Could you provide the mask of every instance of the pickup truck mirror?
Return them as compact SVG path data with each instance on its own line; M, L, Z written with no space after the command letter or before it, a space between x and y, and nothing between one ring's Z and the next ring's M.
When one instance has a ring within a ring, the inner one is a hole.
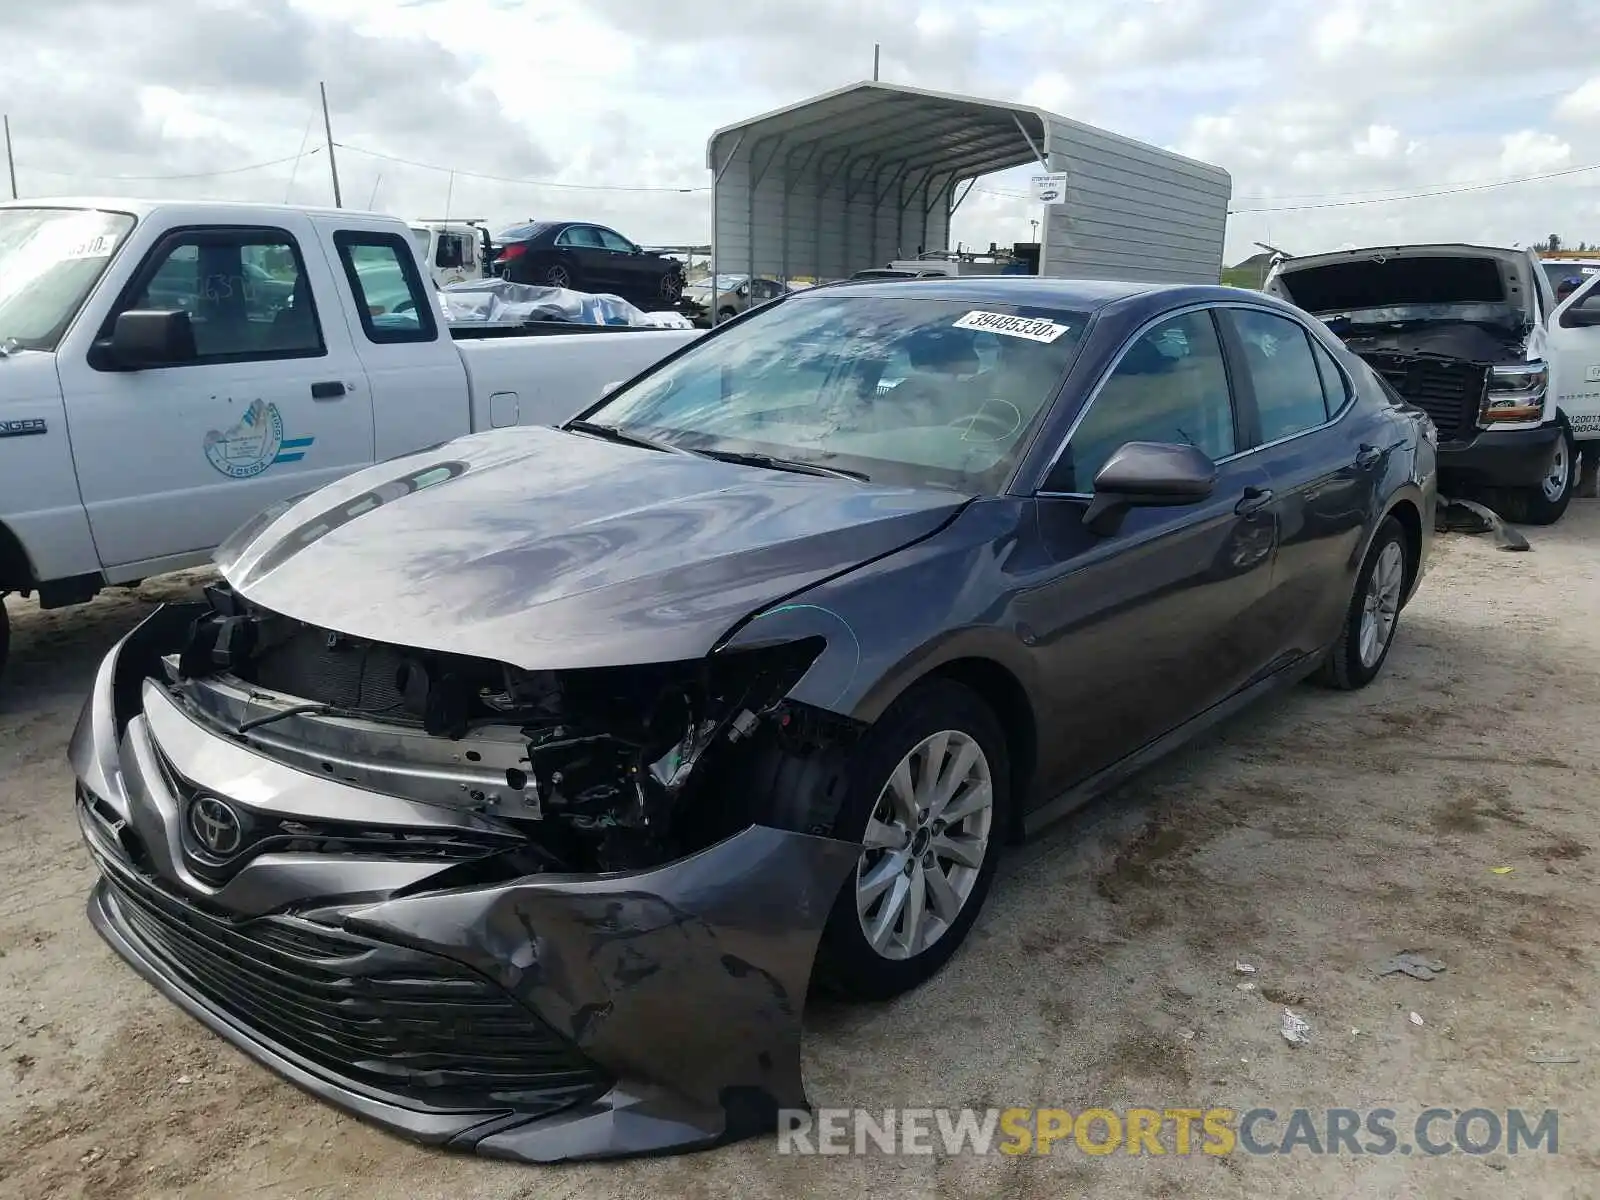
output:
M1584 303L1568 308L1560 317L1560 326L1567 328L1586 328L1600 326L1600 304L1595 304L1592 298L1595 293L1591 293L1591 297L1586 299Z
M128 310L117 316L110 341L103 343L102 359L110 369L133 370L183 364L196 360L197 352L189 313L181 310Z

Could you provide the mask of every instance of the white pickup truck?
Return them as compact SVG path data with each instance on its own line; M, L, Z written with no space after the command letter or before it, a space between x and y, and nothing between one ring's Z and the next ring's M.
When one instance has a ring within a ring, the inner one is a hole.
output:
M1438 427L1441 491L1459 497L1478 492L1510 520L1543 525L1558 521L1580 488L1579 459L1583 459L1583 494L1593 495L1596 465L1600 458L1600 274L1591 276L1571 294L1558 297L1544 264L1527 249L1444 244L1368 248L1277 259L1263 287L1319 317L1404 398L1427 411Z
M87 601L101 588L203 563L227 534L263 508L370 464L493 426L558 423L593 401L608 383L627 379L701 335L695 330L542 326L507 330L446 325L436 292L417 262L411 230L400 219L349 211L219 203L60 200L0 203L0 667L10 644L4 595L37 593L43 608Z

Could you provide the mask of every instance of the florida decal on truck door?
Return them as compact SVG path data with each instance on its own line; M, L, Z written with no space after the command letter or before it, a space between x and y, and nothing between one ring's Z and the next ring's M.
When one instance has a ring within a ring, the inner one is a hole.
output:
M204 449L207 459L216 470L229 477L241 479L257 476L275 464L300 461L315 438L285 439L282 417L276 405L257 399L251 403L237 424L224 432L210 430L205 434Z

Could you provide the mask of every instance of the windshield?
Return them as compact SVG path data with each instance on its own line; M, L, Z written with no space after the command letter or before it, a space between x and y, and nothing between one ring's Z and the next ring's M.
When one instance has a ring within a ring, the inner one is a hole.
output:
M1018 449L1054 396L1078 348L1088 314L1040 307L937 299L811 293L763 309L753 320L731 325L608 400L586 420L689 450L761 454L865 474L874 480L905 486L944 486L976 494L996 493L1013 468Z
M53 351L135 220L128 215L93 210L34 208L0 208L0 345L9 340L26 349Z

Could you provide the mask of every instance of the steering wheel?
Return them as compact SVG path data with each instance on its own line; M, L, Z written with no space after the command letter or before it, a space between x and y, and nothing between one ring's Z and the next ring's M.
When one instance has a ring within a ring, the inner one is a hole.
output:
M390 312L397 314L415 310L416 304L414 300L410 299L406 299L394 307Z
M1011 402L991 397L976 411L950 422L948 427L962 429L965 435L963 440L978 442L998 442L1010 437L1018 431L1023 423L1020 411ZM990 404L997 406L998 410L990 408Z

